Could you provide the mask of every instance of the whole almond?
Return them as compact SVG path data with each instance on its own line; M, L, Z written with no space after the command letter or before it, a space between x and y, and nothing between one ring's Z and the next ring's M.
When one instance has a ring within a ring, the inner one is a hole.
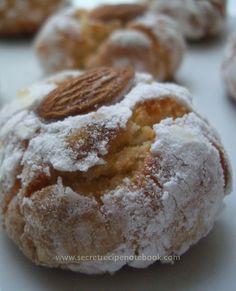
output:
M89 16L94 19L106 22L115 21L113 20L118 20L122 22L127 22L135 18L144 14L147 9L144 5L134 4L119 4L117 5L103 5L96 8L90 12Z
M98 68L90 70L78 77L73 78L60 84L57 88L47 95L39 106L37 112L39 116L47 120L61 120L67 117L91 112L97 109L103 105L107 105L115 103L121 100L126 92L131 88L134 75L134 71L130 67L125 69L103 68Z

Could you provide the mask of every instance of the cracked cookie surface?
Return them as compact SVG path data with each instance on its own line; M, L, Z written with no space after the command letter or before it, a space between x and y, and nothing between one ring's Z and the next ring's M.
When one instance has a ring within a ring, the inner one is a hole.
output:
M96 69L94 79L97 92L102 92L102 99L113 98L114 102L102 105L97 108L90 107L90 113L81 111L72 116L68 115L57 120L38 115L38 108L48 98L54 98L53 92L61 93L62 86L83 80L83 85L77 101L61 103L68 107L83 104L82 91L87 92L86 78L90 79L87 86L92 86L90 73L71 71L50 78L20 91L15 102L6 106L0 113L0 197L2 223L8 234L28 258L37 264L45 266L63 268L90 274L94 273L115 272L125 265L141 268L150 265L153 261L138 260L108 261L92 260L88 261L58 260L58 256L88 256L125 255L129 257L136 255L161 256L183 253L211 230L221 208L223 197L231 191L231 173L227 157L216 131L193 108L189 91L176 85L156 83L148 74L131 74L128 90L121 91L128 83L116 82L115 89L110 82L110 76L117 78L122 74L120 70L108 68L103 79L104 69ZM99 90L99 83L104 87L104 80L108 80L104 90ZM66 99L70 90L67 85Z

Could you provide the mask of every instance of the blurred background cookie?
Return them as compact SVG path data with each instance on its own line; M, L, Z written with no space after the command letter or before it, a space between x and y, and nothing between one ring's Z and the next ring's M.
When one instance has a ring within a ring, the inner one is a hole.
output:
M225 53L222 68L222 72L226 87L227 90L230 96L236 101L236 32L230 39L228 42Z
M62 11L58 14L50 18L41 31L36 39L35 47L42 66L46 72L51 72L74 68L81 69L90 68L100 66L114 66L119 68L130 65L137 71L146 72L150 73L160 80L165 80L173 78L182 61L185 49L185 43L183 37L176 24L172 19L166 16L151 12L145 6L137 4L120 4L118 5L106 5L100 6L92 10L83 10L76 8L72 8Z
M187 39L192 40L197 40L205 38L219 34L222 30L224 26L225 22L226 14L226 8L227 0L151 0L149 2L152 10L162 13L164 13L174 18L178 23L183 33Z
M47 17L65 4L69 0L49 0L51 1L43 0L0 0L0 36L7 36L26 35L35 33L46 19Z

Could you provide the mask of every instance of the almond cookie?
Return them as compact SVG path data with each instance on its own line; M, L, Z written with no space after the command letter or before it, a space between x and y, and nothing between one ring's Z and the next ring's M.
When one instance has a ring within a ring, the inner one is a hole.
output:
M65 10L54 16L47 22L39 34L36 40L35 45L38 56L43 68L47 72L59 71L65 69L79 69L92 68L102 66L111 66L119 68L123 68L130 65L137 71L150 73L160 80L172 79L180 65L184 54L185 44L182 34L178 31L176 23L170 17L155 14L147 10L146 6L135 4L121 4L119 5L108 5L100 6L90 11L81 10L76 8L72 8Z
M12 36L32 34L36 32L49 15L53 13L64 4L69 0L49 0L51 1L43 0L1 0L0 7L0 36Z
M190 40L197 40L211 36L219 34L224 26L225 22L226 14L226 0L151 0L150 3L152 9L161 13L164 13L174 18L178 23L183 34Z
M112 273L127 265L138 268L143 268L160 259L165 261L166 256L181 255L202 238L208 234L222 208L222 200L231 190L231 173L227 156L216 132L192 107L191 96L187 90L176 85L156 83L150 75L134 73L132 69L97 68L84 72L66 72L24 89L18 93L18 99L4 108L0 113L0 199L2 224L9 236L29 259L38 265L61 268L91 274L108 272Z
M228 91L229 95L235 100L236 100L236 34L234 34L230 39L228 42L226 49L223 63L222 68L222 72L227 91Z

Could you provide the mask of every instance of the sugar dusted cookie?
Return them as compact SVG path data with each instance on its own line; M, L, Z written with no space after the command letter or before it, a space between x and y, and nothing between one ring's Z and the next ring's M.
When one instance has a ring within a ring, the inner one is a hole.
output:
M226 87L227 90L229 94L232 98L236 100L236 34L234 34L230 39L228 42L225 53L222 68L222 72Z
M0 36L11 36L26 35L35 33L46 19L50 15L53 13L64 4L68 2L67 0L49 0L51 1L43 0L0 0Z
M156 83L148 74L135 74L132 69L99 68L84 72L67 72L33 85L19 92L18 100L6 106L0 113L0 200L2 223L9 236L29 259L38 265L61 268L91 274L117 271L125 265L140 268L146 267L156 261L132 259L137 256L154 256L181 255L211 230L221 208L223 199L231 190L231 174L227 156L216 132L192 107L191 96L187 90L176 85ZM103 257L126 256L131 259L111 260L99 260L97 256ZM75 260L63 260L62 256L74 256ZM87 260L79 259L87 256Z
M193 40L197 40L205 38L219 34L224 26L225 22L226 14L226 8L227 0L151 0L150 3L152 9L160 13L164 13L174 18L178 23L183 33L188 39Z

